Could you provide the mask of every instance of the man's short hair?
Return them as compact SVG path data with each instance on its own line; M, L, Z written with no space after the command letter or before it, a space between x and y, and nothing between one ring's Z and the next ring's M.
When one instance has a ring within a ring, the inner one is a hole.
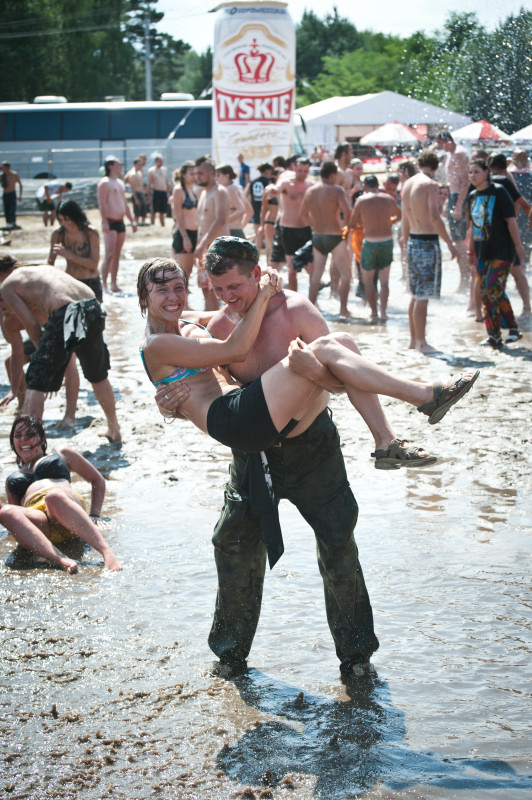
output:
M319 172L321 178L328 178L332 175L338 173L338 168L334 161L325 161L322 165L320 169L320 174Z
M362 181L365 186L369 188L378 188L379 184L378 180L376 176L372 174L368 175L366 175Z
M436 154L431 150L422 150L418 157L417 162L420 167L427 167L435 172L438 168L440 163L438 158Z
M257 166L257 170L261 173L262 173L268 170L272 170L273 169L272 165L268 162L263 162L265 163L262 163Z
M386 182L389 182L396 186L398 185L400 180L398 174L394 173L395 174L388 174L386 178Z
M0 257L0 272L3 273L8 272L15 268L18 262L13 256L9 255L5 255Z
M10 167L10 162L6 161L3 161L1 165L2 166Z
M251 275L252 271L259 261L259 253L257 247L248 240L233 236L222 236L216 238L211 244L205 256L205 267L208 273L215 275L222 275L236 266L241 274Z
M214 163L210 158L206 157L200 157L200 159L195 162L195 167L205 167L209 171L215 171L216 167Z
M447 141L454 142L454 140L449 130L445 129L443 129L438 133L436 137L436 141Z
M72 183L67 181L64 185L68 190L72 190L73 186Z
M311 163L309 158L304 156L300 156L302 157L297 157L295 161L296 164L306 165L310 166Z
M492 153L488 159L488 165L490 169L493 167L497 169L507 169L507 160L506 156L502 153Z

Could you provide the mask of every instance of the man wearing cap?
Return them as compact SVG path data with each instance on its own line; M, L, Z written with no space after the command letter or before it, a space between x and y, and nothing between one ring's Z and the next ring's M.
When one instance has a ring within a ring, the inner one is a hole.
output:
M372 611L353 534L357 519L358 507L349 485L337 431L327 407L329 395L325 388L315 399L313 408L283 441L265 452L275 500L289 499L296 507L315 532L319 566L324 585L327 616L342 674L362 676L374 671L369 659L379 646L374 631ZM218 578L218 592L209 645L219 659L214 671L226 678L244 671L260 615L266 560L266 547L261 537L261 524L251 507L246 478L247 453L233 450L229 481L225 488L225 503L213 537ZM244 384L254 380L286 356L290 342L298 337L308 343L329 332L323 317L309 301L296 291L282 291L270 300L256 340L244 361L224 366L236 380ZM256 297L260 278L257 249L251 242L233 237L220 237L211 244L207 261L210 279L216 294L226 305L209 321L208 330L215 338L225 339L237 325ZM355 405L375 437L394 437L376 396L362 392ZM188 391L182 380L160 388L155 397L164 413L173 415Z
M389 194L379 191L379 183L375 175L368 175L362 180L366 192L357 199L351 215L349 225L350 229L364 228L364 236L361 254L361 266L362 278L367 300L370 306L372 322L378 322L377 295L375 284L375 278L377 275L381 285L380 293L381 321L387 320L387 306L389 294L389 276L393 255L393 240L392 225L401 220L401 212L396 202Z
M105 248L105 254L102 266L102 283L104 292L108 292L108 280L110 276L111 292L120 292L121 290L117 283L117 277L120 255L125 239L126 228L123 220L126 215L132 225L133 233L138 229L126 200L125 186L120 177L122 170L122 164L116 157L111 155L106 158L104 163L105 175L99 182L97 187L98 205L101 214Z

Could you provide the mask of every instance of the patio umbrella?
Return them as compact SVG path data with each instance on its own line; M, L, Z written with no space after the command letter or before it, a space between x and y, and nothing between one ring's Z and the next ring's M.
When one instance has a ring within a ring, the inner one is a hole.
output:
M361 138L359 143L363 145L367 144L374 145L392 146L402 144L415 144L425 140L426 138L408 126L399 122L391 122L383 125Z
M532 124L520 130L513 133L510 137L513 141L532 142Z
M481 141L509 141L510 137L500 129L485 120L479 120L459 129L452 131L453 139L463 141L471 142L475 143Z

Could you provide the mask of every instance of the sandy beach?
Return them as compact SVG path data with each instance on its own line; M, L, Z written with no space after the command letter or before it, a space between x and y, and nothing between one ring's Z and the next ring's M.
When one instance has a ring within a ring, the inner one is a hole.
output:
M118 277L126 296L106 299L106 338L111 354L111 378L124 440L121 446L105 444L98 435L106 423L88 383L82 378L77 425L71 432L55 428L65 406L62 392L46 402L44 418L50 445L68 442L96 465L107 479L105 536L124 565L123 573L105 572L98 552L86 551L76 576L48 568L17 569L8 563L15 542L0 531L0 637L3 667L0 683L0 796L12 798L218 800L233 798L324 799L527 800L532 795L530 692L532 686L530 560L532 541L532 331L524 325L522 340L497 352L478 346L486 331L466 313L466 297L455 293L459 269L444 252L442 300L429 303L427 339L442 352L432 358L408 349L408 301L397 252L391 273L388 323L371 325L368 311L351 291L352 323L338 322L338 302L323 289L319 303L331 329L353 332L365 356L412 379L432 380L471 366L483 370L474 390L435 427L411 407L383 397L383 404L398 434L440 457L433 467L389 472L374 470L370 435L343 395L330 401L360 515L355 533L380 641L374 661L379 677L348 686L342 683L326 620L312 532L292 506L280 503L286 552L266 580L263 611L246 675L229 683L208 674L213 658L206 644L217 587L210 537L222 503L230 452L186 423L163 424L138 354L144 328L135 293L136 271L147 257L170 254L171 227L147 227L127 236ZM24 217L5 251L33 264L46 262L50 233L39 217ZM4 479L14 468L7 438L15 409L0 409L1 457ZM9 348L1 342L0 391L9 390L3 362ZM508 292L517 314L522 309L511 278ZM199 309L201 295L193 275L191 304ZM308 293L308 279L302 274L301 291ZM98 225L97 210L88 217Z

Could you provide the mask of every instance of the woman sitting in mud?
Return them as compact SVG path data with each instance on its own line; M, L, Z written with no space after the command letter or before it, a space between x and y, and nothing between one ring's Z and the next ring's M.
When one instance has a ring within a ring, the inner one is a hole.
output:
M42 422L34 416L22 415L14 421L10 435L11 448L15 452L18 469L6 479L6 491L8 503L0 508L0 522L14 537L21 547L57 564L68 573L76 573L78 565L75 560L66 556L56 545L81 539L102 554L105 567L113 571L121 570L122 566L94 523L99 517L105 494L105 480L98 470L79 453L68 447L62 447L47 455L47 441ZM86 513L84 500L72 488L70 483L72 470L92 486L90 514Z
M217 365L243 361L257 335L269 300L281 289L280 278L274 273L261 277L257 249L250 243L221 236L212 243L206 257L208 262L231 248L231 242L239 243L245 257L233 265L242 271L251 270L258 284L257 296L237 326L225 340L212 339L208 332L183 321L181 315L186 303L187 279L181 268L171 260L159 258L145 262L139 273L137 286L141 311L147 314L147 338L140 352L149 377L155 386L166 385L186 378L190 393L179 407L179 416L189 420L213 438L230 447L249 453L259 453L280 441L302 421L306 423L305 414L313 399L333 380L335 391L360 392L388 395L412 404L428 415L430 424L438 422L455 402L467 392L478 376L478 371L465 374L447 386L424 384L396 377L368 361L356 352L354 340L346 334L331 334L321 337L308 345L298 339L291 342L288 356L246 387L237 386ZM388 448L373 453L378 469L394 469L404 466L428 466L437 460L420 448L411 447L395 438Z

